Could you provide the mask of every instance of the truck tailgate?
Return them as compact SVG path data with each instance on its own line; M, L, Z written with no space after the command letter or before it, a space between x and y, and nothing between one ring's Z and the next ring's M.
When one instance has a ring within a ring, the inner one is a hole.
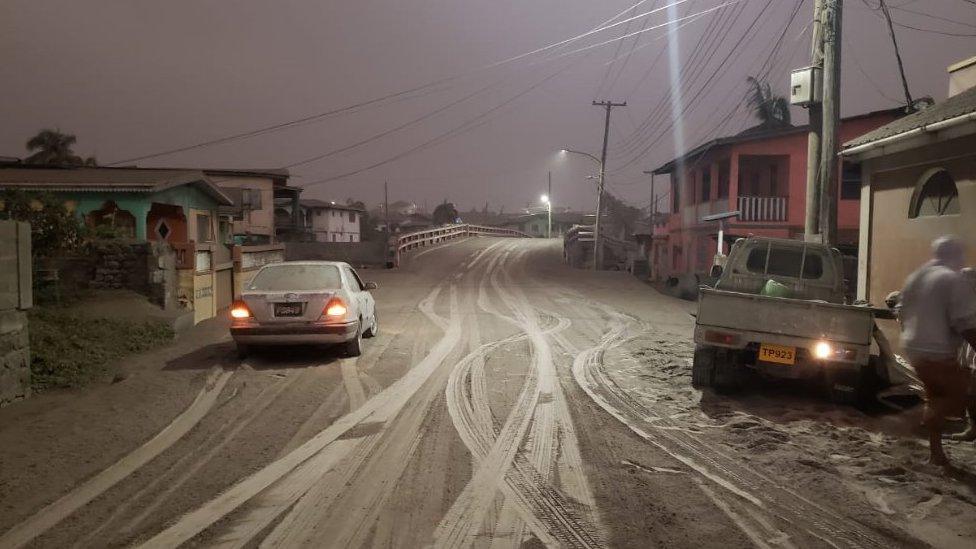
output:
M771 297L710 289L703 289L700 294L697 323L702 326L725 328L735 331L746 331L833 341L862 345L870 345L874 323L873 312L871 308L794 299Z

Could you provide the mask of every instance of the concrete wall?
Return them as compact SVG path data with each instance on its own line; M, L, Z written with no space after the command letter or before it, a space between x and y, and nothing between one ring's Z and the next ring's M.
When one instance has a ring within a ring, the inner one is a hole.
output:
M968 266L976 266L976 136L949 141L868 161L868 168L871 173L871 214L868 261L867 299L877 304L891 291L901 289L907 276L930 257L930 244L933 239L944 234L954 234L964 239L969 247ZM909 219L909 207L917 184L932 168L945 168L955 180L959 195L960 214Z
M30 226L24 222L0 221L0 406L30 397L30 353L28 335L28 321L26 312L32 305L32 268L30 234Z
M355 266L362 265L385 265L387 261L387 246L383 240L354 243L344 242L292 242L286 243L286 260L290 261L303 260L318 260L345 261Z

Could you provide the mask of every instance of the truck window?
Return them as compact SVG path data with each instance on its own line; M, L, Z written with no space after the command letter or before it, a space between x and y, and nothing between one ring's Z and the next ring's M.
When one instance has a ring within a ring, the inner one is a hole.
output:
M801 264L803 259L803 248L789 247L770 246L767 272L766 274L779 276L799 278Z
M803 248L769 245L757 247L751 250L747 258L746 265L747 270L752 273L796 278L800 278L800 268L803 268L802 279L811 280L818 280L822 278L824 273L823 259L822 255L807 248L805 260Z

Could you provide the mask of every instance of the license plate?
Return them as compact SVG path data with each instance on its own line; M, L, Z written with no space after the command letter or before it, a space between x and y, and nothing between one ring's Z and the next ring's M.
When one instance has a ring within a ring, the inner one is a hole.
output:
M794 365L796 358L796 347L767 344L763 343L760 347L758 359L762 361L790 365Z
M282 317L288 317L301 316L302 312L302 304L298 303L277 303L275 306L275 316Z

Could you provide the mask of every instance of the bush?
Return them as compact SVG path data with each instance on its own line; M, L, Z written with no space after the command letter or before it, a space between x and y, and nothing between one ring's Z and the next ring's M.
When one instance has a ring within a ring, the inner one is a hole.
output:
M75 216L67 211L62 200L49 193L32 193L15 190L0 191L0 219L8 219L28 222L31 226L32 254L36 257L51 257L63 251L77 249L82 243L82 227Z
M111 364L129 355L152 349L172 340L174 334L170 326L161 321L147 321L140 324L129 321L80 317L66 313L61 309L37 308L29 312L29 335L31 351L32 390L40 392L52 388L77 387L102 380L114 373L111 369Z

